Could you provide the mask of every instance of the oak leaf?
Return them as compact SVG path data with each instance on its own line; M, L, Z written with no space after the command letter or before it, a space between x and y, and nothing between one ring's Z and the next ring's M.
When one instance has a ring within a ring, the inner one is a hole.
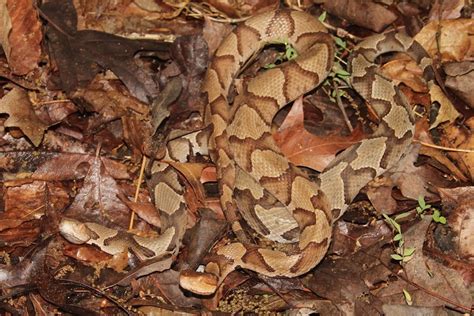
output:
M33 110L32 105L26 91L20 88L15 87L6 95L0 100L0 113L7 113L9 117L4 124L5 127L18 127L35 146L39 146L43 138L45 132L48 126L39 119Z

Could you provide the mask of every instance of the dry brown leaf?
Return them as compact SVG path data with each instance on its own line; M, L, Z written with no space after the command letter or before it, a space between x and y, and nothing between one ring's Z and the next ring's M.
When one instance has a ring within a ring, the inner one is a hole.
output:
M450 89L465 102L469 106L474 110L474 91L472 88L472 84L474 81L474 62L469 62L465 62L455 63L450 63L443 65L444 70L447 76L445 84Z
M144 202L136 202L121 198L122 202L123 202L136 214L142 219L146 222L156 227L161 227L160 217L155 207L152 203L148 201Z
M468 181L467 177L463 173L444 153L442 150L427 146L423 145L420 149L419 155L420 154L433 158L447 168L455 177L461 181L466 182ZM423 142L428 144L435 145L428 130L428 123L426 118L418 120L415 126L415 139Z
M99 157L95 157L91 162L90 168L87 173L82 187L71 205L68 209L65 215L81 220L97 222L107 226L108 224L115 225L115 227L125 227L128 223L130 212L127 206L122 202L118 196L122 194L115 180L110 175Z
M280 128L273 136L282 153L295 165L308 167L321 172L335 157L336 153L360 141L364 136L361 129L355 129L351 135L347 136L341 136L336 133L322 137L312 134L305 129L304 124L303 102L300 97L294 104Z
M367 196L370 202L375 209L380 213L384 213L390 215L396 213L398 209L398 205L396 201L392 196L392 192L394 185L393 181L387 177L383 177L379 179L375 179L368 184L367 189Z
M380 32L388 25L394 22L398 18L393 12L381 5L372 1L358 0L333 0L331 1L325 1L324 8L330 13L341 18L348 20L350 23L367 28L376 32Z
M442 19L455 19L461 17L461 11L467 3L465 0L445 0L441 1L435 1L431 9L429 16L429 20L436 21Z
M459 127L454 125L447 126L444 130L444 134L442 140L442 145L452 148L456 148L474 150L474 117L471 117L465 121L466 128ZM474 179L474 153L470 152L463 153L461 152L448 152L449 156L455 161L464 174L470 178L471 180Z
M5 184L6 188L4 198L4 209L0 221L0 231L5 229L17 227L25 222L40 218L44 215L48 207L53 207L59 210L63 209L69 204L69 196L64 187L57 183L50 183L42 181L24 181L18 185L13 181Z
M441 189L439 190L444 209L449 209L450 211L447 217L447 224L453 234L451 238L457 249L457 255L462 258L471 261L474 259L474 217L471 215L474 214L474 187L462 187L451 189Z
M381 67L382 72L397 83L402 82L406 85L412 89L417 92L427 92L426 84L422 78L422 72L416 62L407 56L401 55L401 57L394 60L388 62Z
M5 52L10 67L15 75L25 75L36 68L40 59L41 53L41 48L40 44L42 39L41 24L39 20L37 12L34 8L32 0L0 0L0 15L2 19L0 42Z
M224 13L229 17L234 18L245 17L253 15L259 12L263 12L274 9L277 9L279 5L279 1L275 0L246 0L240 1L218 0L207 0L203 1L220 11Z
M194 306L199 303L199 299L195 297L186 295L180 287L179 284L179 272L171 269L163 272L153 274L148 277L140 279L133 283L132 284L136 292L149 293L152 295L163 297L169 302L175 306L188 307Z
M474 33L474 19L459 19L455 20L451 20L433 21L428 24L413 38L422 45L431 57L435 57L440 52L442 62L453 61L461 61L471 59L474 57L474 38L470 34ZM437 32L440 31L439 40L437 40Z
M75 180L82 179L87 173L90 167L95 161L97 159L94 155L78 153L61 153L45 162L33 173L33 178L47 181L70 180ZM130 175L128 174L127 167L123 164L105 157L99 157L109 175L116 179L129 179Z
M415 247L413 258L404 264L406 276L410 281L436 294L442 298L446 298L453 302L469 307L472 305L472 297L469 291L464 284L462 277L457 271L447 267L435 260L425 257L423 253L423 246L427 230L432 220L427 215L418 224L412 227L406 232L403 233L405 243L405 247ZM433 296L427 295L423 290L411 292L415 305L430 306L442 306L446 303L438 298Z
M399 188L403 196L416 200L417 200L419 196L423 196L427 198L434 195L428 191L430 184L426 176L423 169L414 165L418 155L418 148L415 146L399 163L396 169L391 177L393 181Z
M437 116L435 121L431 124L430 129L436 128L439 124L446 122L453 123L461 114L456 110L454 106L449 99L443 92L439 86L432 84L430 87L430 94L432 102L437 102L441 105Z
M30 100L26 91L20 88L15 87L0 100L0 113L5 113L9 115L9 117L4 124L5 127L18 127L35 146L39 146L43 138L45 132L48 126L39 119L33 109Z
M81 261L86 264L98 264L109 259L113 256L102 251L97 247L89 245L78 245L69 243L65 243L63 250L64 255Z

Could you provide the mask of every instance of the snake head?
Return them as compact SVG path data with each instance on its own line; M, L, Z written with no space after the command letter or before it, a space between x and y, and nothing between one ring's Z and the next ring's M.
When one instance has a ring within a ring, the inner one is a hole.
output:
M68 218L63 218L59 225L59 231L64 238L70 242L76 244L83 244L88 242L92 238L94 238L95 233L90 229L88 228L86 223L84 223Z
M185 289L194 293L201 295L212 295L216 291L218 284L218 279L215 275L208 273L194 272L196 271L187 270L181 272L180 277L180 286Z

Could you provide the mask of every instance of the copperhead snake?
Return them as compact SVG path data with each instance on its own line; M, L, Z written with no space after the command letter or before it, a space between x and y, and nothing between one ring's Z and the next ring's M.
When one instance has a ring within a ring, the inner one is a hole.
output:
M343 214L349 204L363 186L395 165L409 149L414 131L414 120L406 100L392 82L378 73L374 61L380 55L389 52L406 52L420 65L428 82L433 80L431 61L422 47L408 36L394 32L370 37L355 47L350 61L352 86L370 106L379 119L379 126L372 136L345 150L321 173L316 181L311 181L307 175L285 158L273 141L271 133L272 119L282 107L318 86L326 77L333 65L334 50L331 38L322 24L311 15L299 11L279 10L261 14L245 21L226 37L218 49L205 77L203 90L207 95L209 104L205 111L205 122L212 130L208 148L211 159L216 164L222 206L238 240L215 250L202 273L186 271L181 274L180 283L182 287L198 294L212 294L230 272L239 267L273 277L295 277L308 272L322 260L330 244L333 223ZM179 181L164 164L155 164L152 183L156 206L162 215L162 235L158 238L143 239L136 236L107 229L92 223L83 223L64 218L60 226L61 234L71 242L95 244L106 252L113 253L129 249L148 258L167 252L177 254L185 225L185 203ZM228 102L229 89L242 66L257 52L269 43L290 43L299 54L297 58L272 69L266 70L248 82L242 94L237 97L231 107ZM253 244L240 225L239 214L251 228L265 240L266 246Z

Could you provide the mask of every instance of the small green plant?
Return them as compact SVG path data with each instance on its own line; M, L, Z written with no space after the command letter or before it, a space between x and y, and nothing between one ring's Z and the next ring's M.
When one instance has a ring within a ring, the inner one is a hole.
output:
M333 37L336 47L335 57L336 61L335 61L331 70L327 77L323 83L323 88L326 87L333 90L330 93L325 89L331 101L340 103L340 98L350 99L350 97L344 89L349 88L350 86L350 73L346 70L347 64L342 58L344 53L348 51L347 46L347 42L339 37ZM338 89L335 88L337 85Z
M323 13L318 17L318 19L320 22L324 22L325 21L327 16L327 12L325 11L321 12Z
M415 247L405 247L405 243L404 238L400 224L396 220L397 218L393 219L385 214L381 214L384 216L385 220L394 230L396 234L393 238L393 240L396 244L395 253L391 254L391 258L402 263L408 262L412 258L415 251Z
M277 57L274 63L271 63L264 66L265 69L268 69L275 68L277 64L294 59L298 56L298 54L296 50L291 44L286 41L281 42L285 45L285 51Z
M395 253L391 255L392 259L399 261L402 263L409 261L412 257L415 251L415 247L405 247L405 243L404 238L400 224L397 222L401 219L410 216L411 212L406 212L399 214L392 219L392 218L385 214L381 214L384 216L385 220L392 228L396 232L392 240L396 243ZM442 216L440 211L429 204L426 204L424 197L420 196L418 199L418 205L416 209L417 214L422 218L428 210L433 210L432 220L438 223L442 224L446 224L446 218Z
M447 221L445 217L441 215L441 212L437 209L428 204L427 205L423 196L419 196L418 199L418 205L416 209L418 215L423 218L423 217L427 211L432 210L433 212L432 218L434 222L442 224L446 224Z
M405 300L407 304L407 305L411 306L413 303L413 301L411 295L407 290L403 289L403 293Z

